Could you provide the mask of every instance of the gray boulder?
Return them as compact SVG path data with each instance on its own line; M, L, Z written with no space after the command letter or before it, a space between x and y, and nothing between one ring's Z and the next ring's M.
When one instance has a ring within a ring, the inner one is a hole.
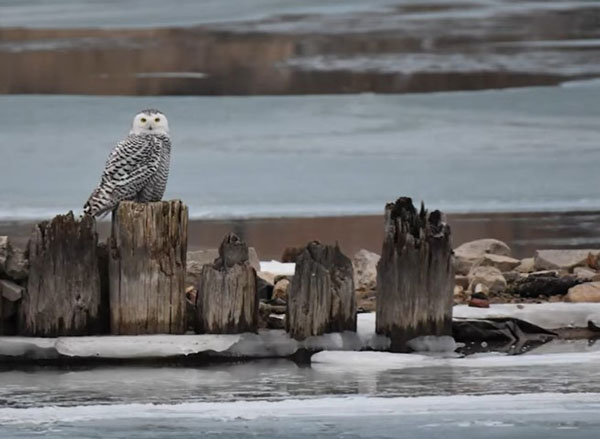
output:
M454 250L454 256L455 270L457 274L467 275L479 259L488 254L491 254L503 256L510 256L511 249L504 242L494 239L481 239L462 244Z
M377 254L364 249L362 249L354 255L352 262L354 268L355 284L355 289L365 291L375 290L377 278L377 263L379 262L380 256Z
M560 250L538 250L534 258L535 270L549 270L560 269L572 272L575 267L584 267L588 265L588 259L589 255L600 251L598 250L579 250L564 249Z
M484 266L477 266L472 269L468 275L469 281L469 291L475 291L478 285L482 286L483 291L491 293L499 293L504 291L507 285L507 283L501 271L494 267Z

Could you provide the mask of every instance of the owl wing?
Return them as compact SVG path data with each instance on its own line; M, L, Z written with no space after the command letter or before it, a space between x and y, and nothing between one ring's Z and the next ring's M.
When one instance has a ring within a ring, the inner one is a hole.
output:
M102 175L100 184L93 192L84 207L84 212L94 216L98 216L115 208L120 201L127 200L133 200L139 192L158 169L160 157L160 142L150 136L140 136L130 135L124 140L118 143L109 156Z

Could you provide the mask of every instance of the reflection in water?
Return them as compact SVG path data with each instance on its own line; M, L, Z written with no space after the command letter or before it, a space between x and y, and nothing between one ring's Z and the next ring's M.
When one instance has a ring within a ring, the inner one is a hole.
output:
M139 368L135 367L101 368L68 371L51 369L17 370L0 372L0 400L4 407L70 406L74 405L132 403L172 403L212 401L217 402L240 400L278 400L333 395L410 396L442 395L565 392L600 392L600 370L591 363L563 365L488 367L459 367L445 366L382 370L332 368L324 367L299 367L288 360L264 360L241 364L212 366L198 369L184 368Z
M458 7L452 4L411 4L367 9L353 5L339 12L278 14L253 20L240 21L233 15L217 24L202 24L195 27L162 27L122 29L69 28L80 24L65 22L65 29L36 29L4 28L0 32L0 93L62 93L79 94L178 95L185 94L218 95L348 93L369 91L381 93L479 89L556 84L568 79L600 75L600 29L597 25L600 9L593 3L558 1L547 7L540 1L522 7L509 0L498 2L475 2ZM111 24L107 15L107 23L98 22L99 27L129 26L120 22ZM527 44L533 40L547 44ZM184 24L175 19L172 26ZM562 41L576 41L566 45Z

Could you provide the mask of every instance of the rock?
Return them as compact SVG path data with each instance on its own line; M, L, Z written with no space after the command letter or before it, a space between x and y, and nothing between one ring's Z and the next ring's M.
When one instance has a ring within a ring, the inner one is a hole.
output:
M23 249L17 248L11 248L10 253L5 265L5 273L10 279L18 281L27 279L28 275L29 267L29 263L26 257Z
M291 282L293 278L293 275L283 275L279 274L281 275L276 275L274 279L274 285L278 283L281 280L287 280Z
M577 278L585 282L593 281L592 280L593 278L599 274L595 271L589 268L585 267L575 267L573 271L573 272Z
M354 255L352 262L354 268L355 282L355 288L358 290L362 290L367 291L376 289L377 271L377 264L380 258L378 254L362 249Z
M0 273L12 280L16 280L17 281L26 279L28 275L29 264L25 256L24 250L20 248L13 248L7 236L0 236Z
M465 275L469 273L474 264L486 254L493 254L503 256L510 256L510 249L504 242L494 239L481 239L465 243L458 247L454 251L454 261L456 273Z
M466 289L459 285L455 285L453 295L455 304L462 304L466 302L467 298L467 294L465 290Z
M268 301L272 299L274 284L257 275L257 295L260 301Z
M597 251L586 249L588 250L538 250L535 255L534 260L535 270L544 270L561 269L572 272L575 267L583 267L588 265L588 258L591 252L599 252Z
M251 266L255 269L256 272L259 272L261 270L260 265L260 260L257 253L255 248L253 247L248 247L249 262Z
M274 286L275 283L275 278L276 278L275 274L268 272L264 272L260 271L262 272L257 272L257 277L258 277Z
M523 260L522 258L520 265L519 265L513 269L517 272L522 273L530 273L535 271L535 267L534 258L524 258Z
M357 300L357 313L368 313L376 311L376 299L374 295L367 296L361 297L357 295L356 302Z
M547 271L545 272L533 273L525 278L518 280L507 289L507 292L512 294L530 298L537 297L542 295L549 296L567 294L568 290L574 286L581 282L573 276L567 276L561 277L555 272Z
M287 301L288 291L288 287L289 289L290 281L285 278L280 280L274 285L273 291L272 298Z
M458 286L462 287L463 289L467 289L469 285L469 281L468 276L462 275L456 275L455 278L455 285Z
M267 320L267 328L270 329L285 329L285 314L269 314Z
M575 286L569 289L565 299L566 302L572 302L576 303L585 302L600 302L600 282L592 282Z
M510 271L506 272L503 272L502 274L508 284L511 284L522 278L526 277L526 275L525 274L514 271Z
M468 304L469 307L485 308L489 308L490 305L488 297L485 294L481 293L475 293L473 294L472 294L471 298Z
M13 282L6 280L0 280L0 301L2 297L9 301L14 302L20 300L24 291L23 287L18 285Z
M482 258L475 262L474 266L489 266L494 267L498 269L502 272L508 272L520 265L521 261L507 256L491 254L485 254Z
M490 293L499 293L505 290L507 283L502 274L497 268L485 266L479 266L472 269L468 276L469 280L469 291L475 291L475 287L480 284L487 288Z
M588 256L587 265L592 268L596 270L600 270L600 250L594 250L596 251L591 251Z

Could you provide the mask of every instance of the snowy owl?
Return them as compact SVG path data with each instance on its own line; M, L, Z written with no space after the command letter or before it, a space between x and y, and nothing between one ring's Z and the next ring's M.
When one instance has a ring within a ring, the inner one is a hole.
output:
M84 213L94 216L100 216L114 210L120 201L127 200L141 202L160 201L164 193L168 177L171 145L168 121L165 115L156 109L148 109L140 112L134 118L131 131L125 139L117 144L109 156L99 184L93 192L84 206Z

